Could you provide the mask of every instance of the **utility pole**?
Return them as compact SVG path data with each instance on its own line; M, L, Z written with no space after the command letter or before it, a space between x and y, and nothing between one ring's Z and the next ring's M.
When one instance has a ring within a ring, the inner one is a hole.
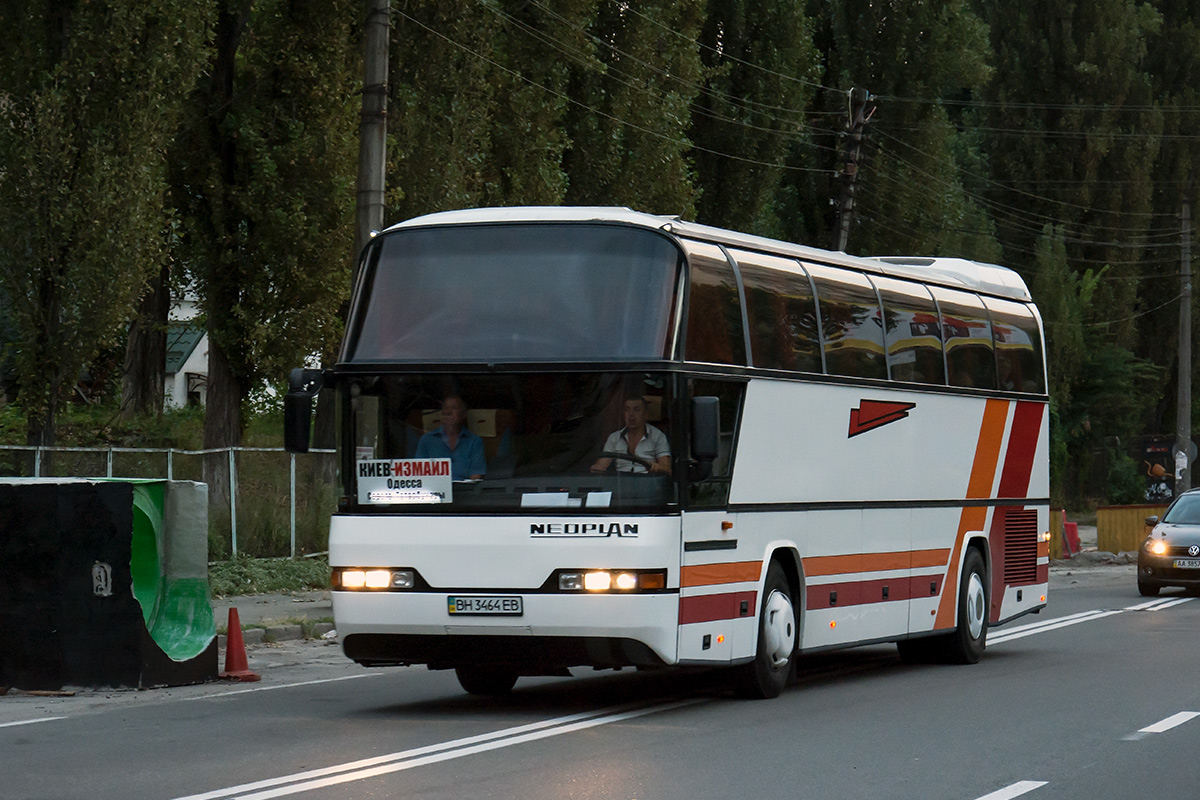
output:
M1181 288L1179 318L1178 379L1175 462L1175 496L1191 488L1191 463L1193 459L1191 433L1191 384L1192 376L1191 329L1191 257L1190 252L1191 188L1190 182L1185 189L1181 210Z
M360 117L360 151L356 193L355 231L351 259L351 291L357 282L359 259L373 232L383 228L386 157L386 141L388 58L390 30L390 0L367 0L364 27L364 77ZM319 392L313 430L313 446L320 449L332 449L336 443L334 412L335 396L331 388L324 386ZM330 459L321 461L325 481L333 482L335 461ZM336 350L331 349L322 354L322 364L327 367L336 360ZM344 323L348 319L349 304L344 302L339 312Z
M847 107L848 115L840 178L841 187L834 230L833 250L846 251L850 226L854 211L855 187L864 128L875 111L871 94L865 89L852 88L847 94Z
M357 184L356 211L356 222L353 257L356 264L373 231L378 231L383 227L386 154L387 86L388 73L390 18L390 0L367 0L367 10L364 33L364 78L360 122L360 154Z

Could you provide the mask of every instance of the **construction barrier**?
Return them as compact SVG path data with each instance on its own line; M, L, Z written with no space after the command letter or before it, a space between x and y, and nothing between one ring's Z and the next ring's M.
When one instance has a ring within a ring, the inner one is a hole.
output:
M1115 553L1138 550L1149 531L1145 523L1146 517L1153 515L1161 517L1167 508L1167 504L1142 504L1121 506L1105 506L1097 508L1097 550Z
M6 646L0 649L0 684L27 689L58 689L65 685L146 687L185 685L217 678L217 640L207 581L207 486L183 481L134 481L71 479L13 479L0 482L0 629L6 633Z

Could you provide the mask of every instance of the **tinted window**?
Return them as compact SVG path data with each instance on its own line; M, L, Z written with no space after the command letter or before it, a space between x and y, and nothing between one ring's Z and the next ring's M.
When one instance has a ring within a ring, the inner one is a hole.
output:
M970 293L933 287L932 291L940 306L949 382L953 386L995 389L995 363L993 351L991 328L987 314L979 297Z
M806 265L813 277L817 288L820 318L824 339L826 370L831 374L859 377L887 378L883 333L883 321L876 294L866 277L860 274L823 266Z
M986 297L985 302L991 314L993 337L998 368L998 387L1005 390L1041 393L1045 392L1044 370L1038 325L1033 313L1025 306L1019 303Z
M689 397L712 396L718 397L720 424L718 456L708 467L697 474L689 474L689 503L691 507L725 507L728 502L735 449L735 442L738 420L745 393L745 384L740 382L698 379L688 381ZM699 468L699 463L693 459L694 469Z
M741 271L746 300L753 366L759 367L820 373L822 368L815 307L809 281L797 262L765 255L732 251Z
M623 226L574 224L507 224L503 225L449 226L395 232L381 237L377 262L370 272L357 309L347 358L354 362L564 360L662 358L670 356L679 254L671 241L652 231Z
M936 308L927 288L919 284L882 277L871 277L884 303L885 339L891 379L938 385L945 385L941 336Z
M685 358L690 361L742 365L746 363L745 340L742 323L741 307L734 273L723 252L718 247L692 242L684 242L688 255L690 283L688 302L688 320Z

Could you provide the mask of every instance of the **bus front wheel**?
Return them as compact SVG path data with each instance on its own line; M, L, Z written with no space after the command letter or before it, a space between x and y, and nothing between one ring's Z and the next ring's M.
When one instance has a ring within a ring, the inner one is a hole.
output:
M508 694L514 686L518 677L515 671L495 666L460 666L455 669L456 676L462 688L469 694L489 696L502 696Z
M756 656L753 661L734 668L734 689L742 697L764 699L778 697L790 676L797 640L797 624L791 588L779 563L772 562L767 572L759 618Z

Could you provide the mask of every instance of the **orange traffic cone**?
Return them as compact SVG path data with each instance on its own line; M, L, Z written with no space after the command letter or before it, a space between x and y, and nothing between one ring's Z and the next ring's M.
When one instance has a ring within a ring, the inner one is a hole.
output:
M219 678L244 682L255 682L261 679L260 675L249 670L237 609L232 607L229 610L226 647L225 670L219 673Z

